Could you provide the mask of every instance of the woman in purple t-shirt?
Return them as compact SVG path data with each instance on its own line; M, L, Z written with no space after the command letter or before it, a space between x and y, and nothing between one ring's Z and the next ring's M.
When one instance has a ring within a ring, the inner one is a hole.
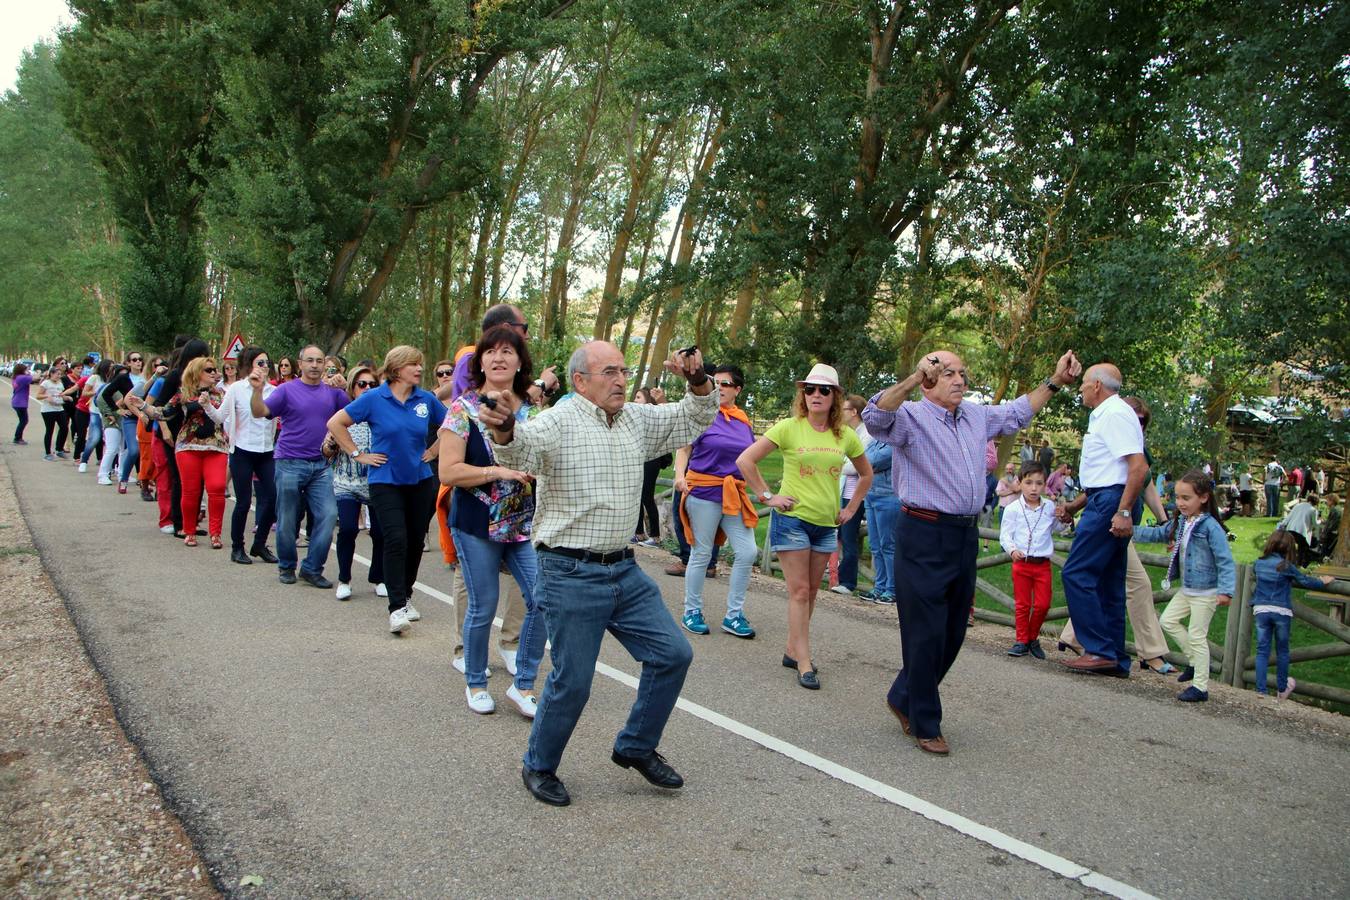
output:
M692 634L707 634L711 631L704 620L702 592L705 576L720 531L730 543L734 555L727 600L727 612L721 626L724 632L746 639L756 636L744 615L745 594L756 553L754 530L758 518L747 493L735 460L756 440L747 415L735 405L744 384L744 375L737 366L725 365L714 369L713 378L719 390L720 406L712 424L688 447L678 451L674 489L683 497L680 520L673 526L685 529L692 546L685 575L685 603L681 624Z
M12 399L11 404L18 420L14 435L14 443L20 445L26 445L23 435L28 421L28 409L32 383L32 377L28 372L27 366L21 362L14 366L12 376Z

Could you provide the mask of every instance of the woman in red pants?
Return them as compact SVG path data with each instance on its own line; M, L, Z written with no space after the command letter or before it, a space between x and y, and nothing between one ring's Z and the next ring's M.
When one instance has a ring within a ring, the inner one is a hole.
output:
M212 549L222 549L222 529L228 461L228 441L221 426L223 393L218 386L221 373L211 357L199 357L189 361L182 373L180 391L164 408L166 413L175 406L182 416L174 451L181 487L181 508L185 546L197 547L195 529L204 486L207 497L208 533ZM161 418L160 407L145 407L153 418Z

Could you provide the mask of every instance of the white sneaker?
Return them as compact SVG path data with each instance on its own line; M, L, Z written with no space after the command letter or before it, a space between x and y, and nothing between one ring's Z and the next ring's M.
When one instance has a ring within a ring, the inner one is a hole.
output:
M83 473L87 472L87 463L81 462L78 466L78 472Z
M349 600L352 595L352 591L350 585L347 583L339 583L336 589L336 600L343 601Z
M409 601L405 608L409 621L415 622L420 620L421 618L420 612L415 609Z
M534 719L537 711L537 699L532 692L527 694L518 690L513 683L508 689L506 693L507 698L512 701L523 716L529 719Z
M111 486L113 483L110 477L100 476L97 480L97 484L103 486Z
M455 657L452 664L455 669L461 673L465 673L465 666L464 657L460 656L461 657ZM485 677L489 678L492 677L492 671L489 667L485 669Z
M832 592L838 594L851 596L854 592L845 586L837 584L829 589Z
M469 707L473 712L484 715L493 713L495 709L495 703L490 695L485 689L479 688L466 687L466 699Z
M160 527L160 532L164 534L174 534L175 530L174 526L171 524Z
M503 649L499 647L498 652L504 663L507 671L514 677L517 673L517 665L516 661L517 655L517 651Z
M389 629L391 633L400 634L407 632L411 627L411 623L408 619L407 614L405 609L399 609L390 613L389 620Z
M377 596L384 598L388 598L388 592L385 583L378 583L375 588L375 592Z

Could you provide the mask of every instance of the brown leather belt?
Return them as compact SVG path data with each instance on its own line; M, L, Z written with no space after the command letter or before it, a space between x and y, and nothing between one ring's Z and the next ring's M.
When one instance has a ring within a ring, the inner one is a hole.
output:
M902 505L902 511L909 516L926 522L971 527L977 525L977 515L960 515L950 514Z

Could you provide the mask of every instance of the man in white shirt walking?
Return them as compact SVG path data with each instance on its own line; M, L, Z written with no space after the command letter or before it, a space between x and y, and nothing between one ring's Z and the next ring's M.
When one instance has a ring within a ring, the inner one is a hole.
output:
M1085 654L1064 664L1078 671L1127 677L1132 664L1125 647L1126 596L1125 579L1128 540L1133 532L1132 509L1150 471L1143 452L1143 431L1135 413L1118 395L1123 380L1117 367L1104 363L1091 367L1083 378L1080 394L1083 405L1092 410L1082 448L1080 479L1087 501L1077 527L1075 541L1060 574L1071 619Z

